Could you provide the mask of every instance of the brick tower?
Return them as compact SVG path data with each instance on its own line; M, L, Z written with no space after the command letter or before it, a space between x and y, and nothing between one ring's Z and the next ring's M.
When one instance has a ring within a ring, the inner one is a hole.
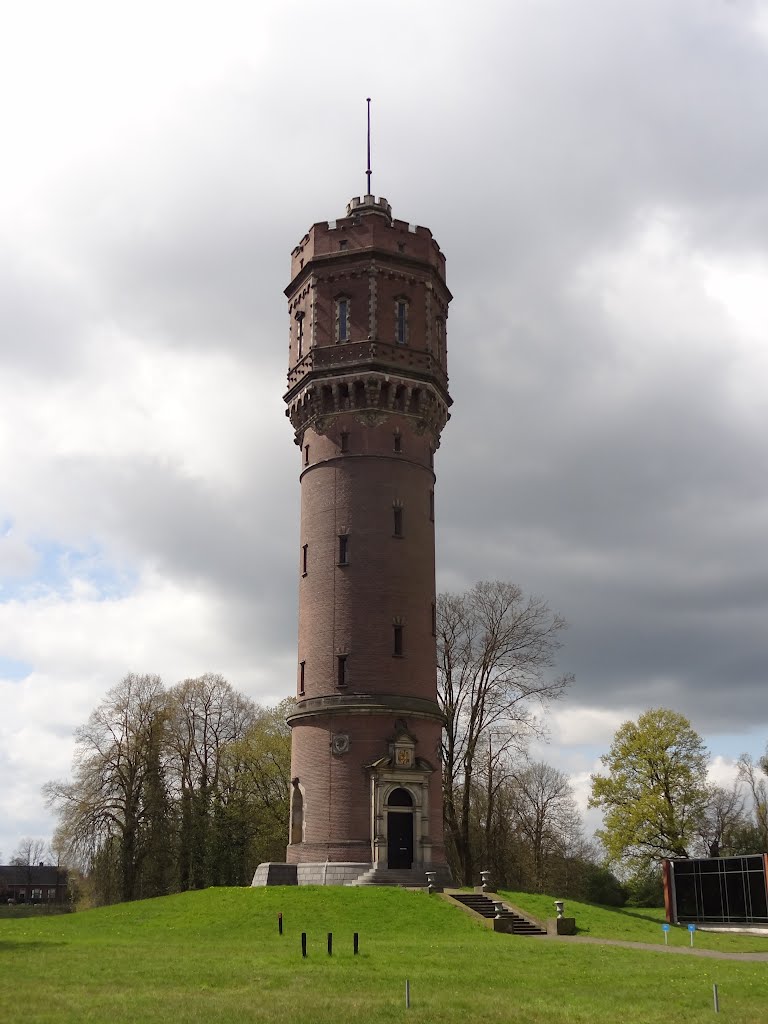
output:
M437 702L435 620L434 457L451 403L446 367L446 320L451 296L445 281L445 259L429 230L393 219L388 201L367 195L349 202L344 219L314 224L293 252L288 297L290 332L287 409L301 457L301 526L298 567L300 597L296 708L288 720L292 730L292 787L288 863L297 865L297 881L348 882L364 874L393 879L390 871L445 874L439 749L442 719Z

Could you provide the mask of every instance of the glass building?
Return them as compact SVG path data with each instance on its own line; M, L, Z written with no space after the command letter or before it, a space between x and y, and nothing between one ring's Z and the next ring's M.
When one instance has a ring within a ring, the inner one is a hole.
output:
M668 920L674 923L703 922L715 924L768 924L768 853L747 856L701 859L677 859L664 861L663 869L665 902Z

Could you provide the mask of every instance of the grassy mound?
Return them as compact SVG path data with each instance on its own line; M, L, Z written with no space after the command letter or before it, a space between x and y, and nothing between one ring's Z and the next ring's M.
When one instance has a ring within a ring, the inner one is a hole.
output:
M409 1022L503 1022L611 1024L624 1015L637 1024L710 1021L713 980L720 985L722 1020L734 1024L755 1024L766 1019L768 1000L768 964L721 961L606 946L568 944L496 934L442 900L422 894L388 889L320 888L271 888L263 889L213 889L53 918L0 921L0 1019L5 1024L107 1022L111 1024L216 1024L220 1022L301 1022L305 1024L373 1024L406 1018ZM405 978L411 980L412 1008L404 1010ZM308 959L301 958L300 932L308 932ZM360 956L352 956L352 933L360 934ZM334 934L334 956L326 955L327 931ZM283 913L284 935L278 936L277 913Z

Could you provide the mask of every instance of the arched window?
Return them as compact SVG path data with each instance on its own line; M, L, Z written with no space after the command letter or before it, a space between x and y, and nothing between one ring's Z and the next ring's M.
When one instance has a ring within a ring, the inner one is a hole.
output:
M393 807L413 807L413 799L409 791L402 787L392 791L389 795L387 802L388 806Z

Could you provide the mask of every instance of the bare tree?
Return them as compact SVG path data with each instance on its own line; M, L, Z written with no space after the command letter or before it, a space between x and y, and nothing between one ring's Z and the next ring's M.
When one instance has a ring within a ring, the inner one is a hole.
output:
M20 841L11 859L10 864L29 867L36 866L49 858L49 852L48 845L45 840L28 837L23 837Z
M547 859L554 856L565 858L574 846L582 847L581 822L568 776L544 762L525 762L512 772L510 789L512 813L519 833L526 841L533 862L533 882L537 891L543 891L546 878Z
M437 606L438 699L445 718L442 746L445 821L455 870L463 882L470 883L475 875L470 820L471 800L482 755L481 744L492 732L495 737L496 759L542 729L535 713L563 695L573 676L551 676L565 620L552 611L542 598L525 596L520 588L512 583L480 582L464 594L441 594Z
M742 754L738 761L739 778L747 785L752 801L752 808L761 850L768 850L768 786L765 779L758 777L758 770L768 772L768 759L764 757L756 765L750 755Z
M77 732L73 779L69 782L50 782L44 788L49 804L57 808L60 819L56 842L67 850L74 864L89 870L98 857L107 855L113 860L117 877L118 899L129 900L136 897L140 869L153 834L166 827L161 811L153 816L152 794L157 784L162 785L161 759L166 715L164 689L158 676L128 674L106 697Z
M744 794L736 781L729 789L717 786L711 786L699 829L701 842L705 856L715 858L737 852L732 849L732 842L734 835L739 833L748 823L744 811L745 803Z

